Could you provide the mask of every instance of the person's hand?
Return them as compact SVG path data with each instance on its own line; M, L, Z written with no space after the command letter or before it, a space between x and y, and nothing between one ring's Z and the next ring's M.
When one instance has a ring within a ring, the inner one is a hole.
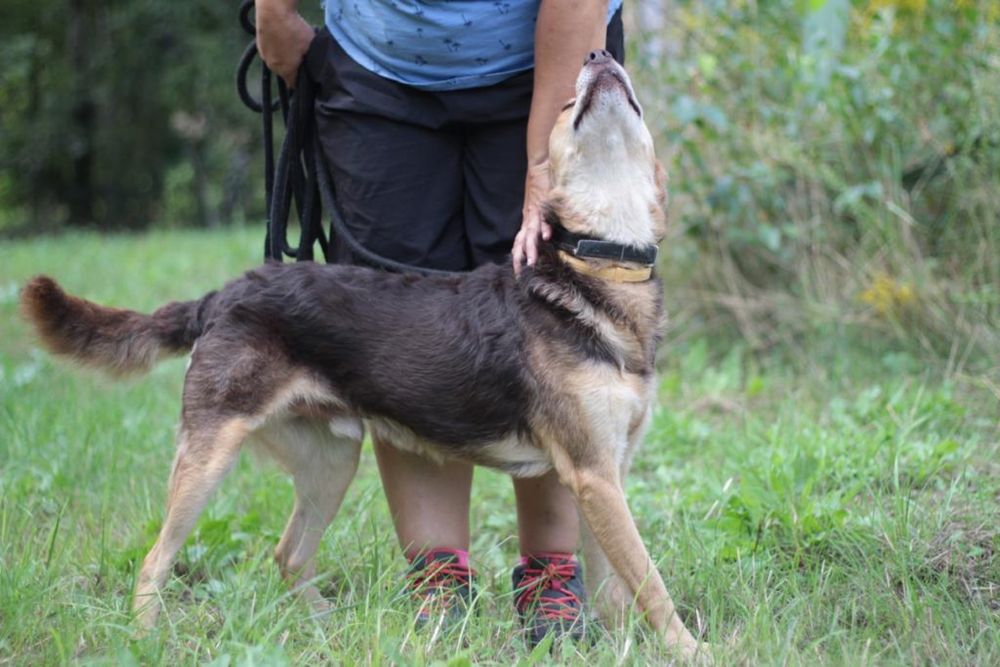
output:
M255 19L257 38L257 46L263 60L270 69L282 78L289 87L294 87L298 69L315 35L314 29L287 3L257 2Z
M526 177L524 206L522 212L522 226L515 238L512 251L513 266L515 275L519 275L523 265L533 266L537 258L539 239L550 240L552 232L551 228L543 219L542 205L550 188L548 161L529 166Z

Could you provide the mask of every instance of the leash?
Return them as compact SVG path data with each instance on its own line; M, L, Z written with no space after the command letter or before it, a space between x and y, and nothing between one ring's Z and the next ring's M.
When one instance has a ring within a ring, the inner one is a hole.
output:
M304 64L299 67L295 89L290 91L284 81L273 75L261 58L260 100L251 95L248 84L251 66L259 55L253 18L254 0L244 0L239 11L239 22L252 39L240 59L236 75L237 94L247 108L261 115L267 213L264 260L282 262L287 257L299 261L314 260L314 246L318 243L324 259L328 262L333 260L333 240L342 240L355 256L367 264L394 272L413 272L429 275L453 275L459 272L414 266L384 257L366 248L349 229L337 204L330 176L316 128L314 109L316 82L311 79ZM285 133L276 161L274 153L274 113L281 112ZM300 235L296 246L288 242L288 224L293 203L299 220ZM324 209L330 217L330 234L326 234L322 219ZM273 83L277 78L277 99L274 98Z

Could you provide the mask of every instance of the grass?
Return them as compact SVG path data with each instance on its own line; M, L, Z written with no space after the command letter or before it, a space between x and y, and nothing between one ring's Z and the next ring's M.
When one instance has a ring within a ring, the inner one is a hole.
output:
M517 552L512 494L504 476L479 469L473 498L474 558L483 590L476 615L451 634L415 631L397 591L404 570L370 452L319 552L322 586L336 603L333 614L315 621L289 596L270 557L291 505L291 484L278 472L244 457L214 499L184 550L167 594L169 610L152 636L138 637L127 613L136 563L151 543L162 515L184 360L167 361L146 378L122 385L61 366L37 350L16 316L17 287L33 273L50 272L75 292L106 303L148 309L169 299L194 297L255 263L262 243L257 229L207 233L177 232L111 237L73 235L0 245L0 664L96 663L361 664L665 663L670 657L636 622L625 632L602 634L592 647L557 646L553 654L524 649L512 610L509 573ZM689 622L721 646L718 664L1000 664L1000 409L987 387L937 369L905 351L839 335L820 336L793 355L781 348L754 355L739 344L682 335L687 323L678 321L662 352L661 405L627 488L641 532Z

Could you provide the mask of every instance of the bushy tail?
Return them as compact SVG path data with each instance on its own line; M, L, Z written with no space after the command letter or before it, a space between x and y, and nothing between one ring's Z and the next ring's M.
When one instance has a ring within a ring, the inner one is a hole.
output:
M148 371L159 359L184 353L191 349L204 327L200 314L202 302L211 298L211 294L198 301L169 303L150 315L102 306L68 294L53 280L46 276L37 276L26 285L21 294L21 311L26 320L30 322L44 347L54 354L68 357L81 364L99 368L118 376Z

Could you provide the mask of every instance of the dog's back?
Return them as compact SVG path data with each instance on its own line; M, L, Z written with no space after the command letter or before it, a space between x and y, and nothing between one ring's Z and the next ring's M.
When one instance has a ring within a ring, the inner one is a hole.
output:
M22 312L50 352L119 376L147 371L158 360L188 352L203 337L198 355L213 358L212 366L225 367L245 349L266 346L272 351L265 358L319 375L348 406L364 414L378 414L405 425L421 438L456 447L492 441L523 429L530 382L522 356L525 298L508 267L490 266L456 277L428 277L392 274L359 268L300 263L263 265L196 301L169 303L149 315L100 305L68 294L50 277L35 277L24 289L21 296ZM249 369L250 381L261 383L273 375L271 367Z
M509 267L489 266L453 278L390 274L365 269L304 263L296 265L265 265L220 293L206 338L225 337L227 344L220 351L239 345L239 341L278 340L290 364L317 373L348 406L366 415L380 415L404 425L421 437L446 446L464 446L494 440L523 428L530 383L523 357L524 298ZM208 354L208 346L199 345L199 354Z

